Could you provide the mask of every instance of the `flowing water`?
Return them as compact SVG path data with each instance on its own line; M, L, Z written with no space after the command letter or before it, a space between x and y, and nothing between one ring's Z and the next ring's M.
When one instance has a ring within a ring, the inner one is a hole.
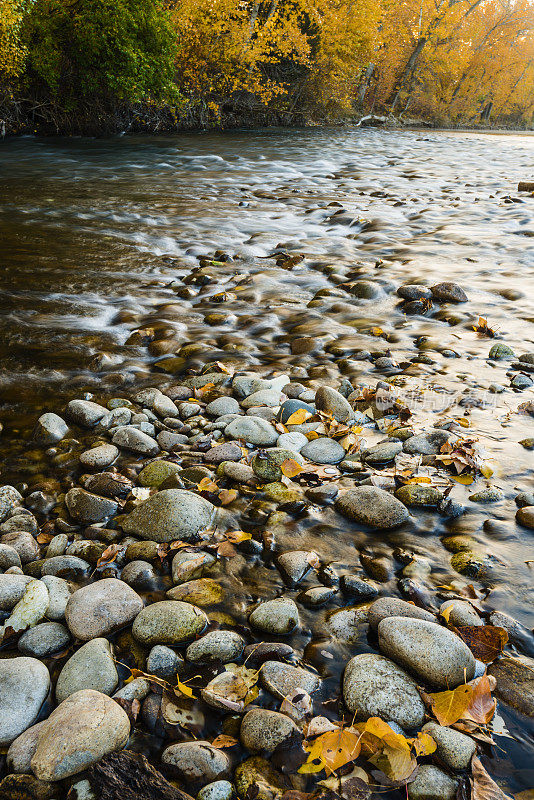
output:
M97 140L17 139L0 144L0 408L5 446L2 480L28 479L23 464L28 435L38 412L63 408L65 400L89 390L99 397L119 396L133 386L170 383L164 360L177 353L184 374L217 360L238 369L284 371L308 385L381 377L361 351L393 358L410 386L422 384L451 399L474 400L468 417L498 466L497 484L506 491L506 502L470 509L466 516L445 523L434 513L420 513L412 530L371 540L359 533L358 546L371 545L380 556L400 546L431 559L434 585L456 579L438 536L447 532L473 535L496 561L488 604L532 628L532 531L514 524L516 492L533 490L532 453L518 442L534 435L533 417L517 413L518 405L532 399L532 387L520 392L510 389L510 377L518 373L506 362L487 361L492 340L473 331L480 315L517 354L534 351L534 197L516 192L518 181L534 178L534 135L319 129ZM525 719L506 709L502 712L512 739L502 738L491 762L493 772L517 792L534 786L533 746ZM338 534L332 511L300 519L277 543L280 548L314 548L329 560L347 564L355 541L351 529ZM393 290L403 283L432 284L443 280L460 283L470 303L434 310L428 317L403 314ZM312 635L306 657L337 684L340 665L357 650L332 646L331 669L323 657L330 644L315 611L308 616ZM243 597L265 597L279 586L279 574L260 566L245 586ZM372 278L382 289L373 300L357 299L343 287L359 277ZM465 501L470 489L459 485L457 495ZM128 338L140 328L147 336Z

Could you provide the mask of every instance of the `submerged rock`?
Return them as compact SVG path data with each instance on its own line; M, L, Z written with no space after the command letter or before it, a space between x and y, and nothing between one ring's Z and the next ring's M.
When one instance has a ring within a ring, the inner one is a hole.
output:
M129 514L121 519L121 526L125 533L129 533L158 542L169 542L179 539L185 541L196 541L199 532L210 526L215 519L216 509L214 505L204 498L190 491L181 489L167 489L158 492L136 508Z
M337 498L334 505L339 512L353 521L360 522L374 528L385 529L395 527L404 523L409 519L409 512L405 505L396 498L384 490L373 486L361 486L344 493Z

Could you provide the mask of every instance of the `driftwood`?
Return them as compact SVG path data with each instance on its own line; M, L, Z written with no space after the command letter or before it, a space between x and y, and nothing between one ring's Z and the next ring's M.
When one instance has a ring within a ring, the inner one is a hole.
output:
M87 776L93 789L100 800L194 800L191 796L171 785L158 770L153 767L143 755L127 750L107 755L89 769Z
M524 182L519 182L518 187L518 191L525 191L530 192L534 191L534 181L522 181Z

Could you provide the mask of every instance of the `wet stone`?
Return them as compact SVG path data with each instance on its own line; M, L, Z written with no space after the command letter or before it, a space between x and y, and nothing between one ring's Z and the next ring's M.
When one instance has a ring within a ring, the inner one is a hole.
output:
M170 648L164 645L155 645L150 651L147 659L146 668L149 673L165 679L175 678L183 667L184 663L183 658Z
M462 303L468 301L468 298L463 289L457 284L450 282L443 282L430 287L432 298L438 301L443 302Z
M311 441L302 448L301 455L310 461L317 464L338 464L345 456L345 451L342 445L334 439L324 437L320 437Z
M350 404L345 397L333 388L325 386L320 386L315 395L315 402L316 408L328 414L330 414L339 422L347 422L354 418L354 412Z
M341 494L335 502L336 509L343 515L354 521L363 523L371 527L385 529L395 527L409 520L409 513L406 507L392 495L380 488L369 486L361 486Z
M88 585L79 589L71 595L67 603L65 615L67 624L74 637L83 641L107 635L125 626L134 620L144 606L143 601L139 595L129 586L124 581L113 578L107 578Z
M35 658L23 657L0 659L0 745L8 745L35 722L41 708L49 692L50 686L50 675L45 665Z
M408 484L399 488L395 493L396 497L407 506L419 507L430 506L437 506L443 498L443 493L436 488L425 484Z
M198 640L189 645L186 651L186 657L188 661L195 662L205 662L220 661L224 663L234 662L242 654L245 643L243 638L237 632L222 630L216 630L208 633Z
M66 416L77 424L89 428L93 427L105 417L108 415L108 410L104 407L91 401L81 400L77 399L69 402L66 408Z
M271 752L289 738L299 732L298 728L290 718L279 712L258 708L249 711L242 720L240 731L240 737L243 747L253 754L261 751Z
M349 710L363 720L375 716L394 721L403 729L410 730L418 727L422 724L425 714L425 708L418 691L416 682L400 667L392 661L379 655L365 653L354 657L347 664L343 679L343 698Z
M95 495L80 488L73 488L68 491L65 500L70 515L75 521L85 523L99 522L116 513L118 509L118 505L115 501Z
M297 628L300 623L298 609L293 600L286 598L277 598L262 603L253 610L249 617L249 623L255 629L273 635L287 635Z
M121 526L125 533L131 533L140 537L160 542L168 542L180 539L184 541L195 541L200 531L208 527L213 522L216 512L215 507L206 499L190 491L179 489L167 489L159 492L148 499L128 515L121 519Z
M278 772L264 759L258 756L254 756L241 762L236 768L234 781L239 800L246 800L250 795L252 789L256 800L278 800L290 786L284 780L283 776Z
M231 761L225 750L215 748L208 741L193 741L172 744L163 751L162 758L163 763L174 768L182 779L190 781L198 781L209 782L228 775L230 771Z
M243 452L240 445L236 442L226 442L226 443L214 446L204 454L204 460L208 463L215 464L219 464L225 461L240 461L243 457Z
M154 438L146 433L131 426L122 426L115 429L112 438L113 444L119 447L133 452L140 455L149 456L155 455L160 451L160 446Z
M182 600L201 607L206 607L220 603L224 598L225 592L220 583L213 579L209 578L200 578L185 582L167 591L166 597L173 600Z
M85 467L92 469L104 469L113 463L119 454L119 450L115 445L109 444L103 444L85 451L80 456L80 463Z
M516 513L516 519L519 524L530 529L534 529L534 505L532 506L526 506L519 509Z
M349 575L344 575L341 579L341 586L343 593L363 601L374 599L378 593L377 587L373 584L357 576Z
M68 697L78 691L88 689L95 690L107 695L111 695L117 687L119 678L109 643L105 638L95 638L81 646L68 660L63 667L58 677L55 691L57 702L60 703Z
M449 776L446 772L430 764L421 765L414 781L408 785L408 796L409 800L455 800L457 789L457 781Z
M458 771L468 770L473 756L476 752L476 743L472 738L460 732L448 727L440 725L434 722L429 722L423 726L423 731L431 735L437 745L436 754L449 768Z
M320 686L320 680L318 676L299 667L295 667L287 664L276 661L267 661L261 666L260 679L261 685L274 696L282 700L287 696L292 696L299 689L311 695Z
M208 784L199 791L195 800L231 800L234 792L233 786L229 781L223 780L219 780Z
M62 440L67 434L69 430L67 423L58 415L54 413L49 412L40 416L36 424L34 435L36 442L42 445L52 445Z
M496 661L488 667L488 673L496 678L497 682L495 693L499 699L526 716L534 718L534 659L523 656L504 657Z
M71 637L67 628L58 622L44 622L33 627L26 631L20 638L17 645L20 652L24 655L30 656L41 659L63 650L70 643Z
M154 603L144 608L135 619L132 629L132 633L137 640L146 645L162 644L173 645L190 641L203 632L208 622L207 617L203 611L191 604L180 601L167 600Z
M6 485L1 487L0 488L0 523L5 521L13 510L19 505L22 500L22 496L15 487Z

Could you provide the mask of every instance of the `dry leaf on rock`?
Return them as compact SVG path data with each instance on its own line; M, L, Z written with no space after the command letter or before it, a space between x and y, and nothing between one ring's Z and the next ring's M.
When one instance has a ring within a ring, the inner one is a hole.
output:
M458 634L468 646L477 659L486 663L490 663L496 659L501 653L508 640L508 633L504 628L490 625L481 626L463 626L456 629Z

